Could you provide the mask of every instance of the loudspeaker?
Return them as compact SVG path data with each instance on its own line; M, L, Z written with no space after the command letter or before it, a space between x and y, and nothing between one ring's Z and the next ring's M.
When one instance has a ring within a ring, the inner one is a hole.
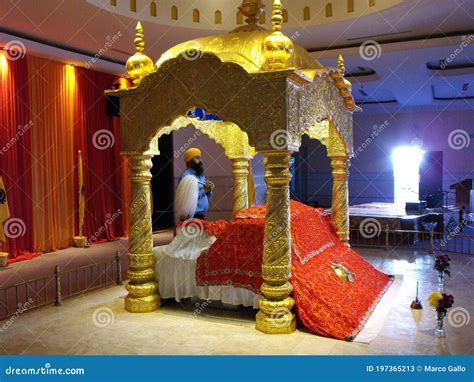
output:
M120 98L115 96L106 96L106 112L107 116L112 117L119 117L120 115Z

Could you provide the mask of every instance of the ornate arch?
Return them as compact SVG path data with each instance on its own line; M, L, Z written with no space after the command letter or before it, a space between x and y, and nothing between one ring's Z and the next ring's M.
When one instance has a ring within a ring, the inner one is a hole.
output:
M244 158L249 159L255 156L255 148L249 145L248 135L235 124L231 122L214 120L201 120L197 118L193 118L188 116L179 116L169 125L159 129L153 140L158 140L162 135L171 133L187 126L191 126L211 139L222 147L228 159L233 159Z
M336 70L330 71L323 70L311 73L312 80L302 82L291 81L288 86L289 111L290 115L288 119L289 129L296 140L293 144L299 147L301 143L301 136L305 133L311 137L320 140L327 147L329 157L334 150L344 151L349 158L353 154L353 131L352 126L353 100L351 95L344 95L340 85L343 80Z
M322 143L326 148L331 162L333 181L332 204L332 213L331 215L332 221L337 230L338 237L347 244L349 239L348 181L350 152L346 142L340 132L329 117L308 128L305 132L311 139L316 139Z
M348 149L345 142L336 126L332 122L330 118L327 118L317 123L305 130L305 134L312 139L316 139L327 148L328 157L339 156L344 156L349 157Z
M203 53L201 57L191 60L181 55L162 64L158 70L145 77L137 87L116 91L113 95L120 95L122 115L121 120L122 142L122 153L126 155L133 153L143 153L158 154L156 142L153 138L164 128L171 125L179 117L185 115L192 107L198 107L218 116L223 120L234 124L247 134L249 145L259 151L275 149L271 146L271 135L276 130L287 130L288 126L286 117L288 108L286 95L287 81L295 70L277 72L249 73L240 65L233 62L223 62L214 54ZM290 139L288 149L297 150L299 145L291 145ZM214 90L221 89L220 93Z

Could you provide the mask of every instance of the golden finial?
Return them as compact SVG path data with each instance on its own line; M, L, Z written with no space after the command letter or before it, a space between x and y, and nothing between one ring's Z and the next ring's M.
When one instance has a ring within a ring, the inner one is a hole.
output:
M143 29L142 25L140 21L138 21L136 27L136 32L134 42L134 44L136 48L136 52L143 52L144 50L144 38Z
M272 8L273 8L272 13L272 29L277 32L281 31L281 27L283 20L283 16L281 0L274 0Z
M345 73L345 67L344 60L342 54L339 54L338 59L338 70L340 71L341 75L344 75Z
M337 66L338 70L343 78L345 84L349 91L351 90L352 86L351 82L349 81L344 77L346 69L345 66L344 59L342 55L343 54L339 54L337 61Z
M154 64L150 57L144 54L144 46L145 44L144 39L143 28L141 22L139 21L136 26L134 43L135 47L135 54L128 59L126 63L126 69L128 76L132 79L134 84L138 85L143 78L150 73L154 71Z
M291 39L284 35L281 31L281 27L283 19L282 5L281 0L273 0L272 21L272 25L273 33L266 37L264 41L263 53L265 58L265 69L270 70L279 70L287 68L289 61L293 54L293 43Z

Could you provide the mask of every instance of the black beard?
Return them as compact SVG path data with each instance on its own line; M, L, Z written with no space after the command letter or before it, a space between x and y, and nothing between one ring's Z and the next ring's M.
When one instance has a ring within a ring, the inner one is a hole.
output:
M190 168L194 170L197 175L200 176L204 173L204 167L202 162L197 163L195 162L191 162L190 167Z

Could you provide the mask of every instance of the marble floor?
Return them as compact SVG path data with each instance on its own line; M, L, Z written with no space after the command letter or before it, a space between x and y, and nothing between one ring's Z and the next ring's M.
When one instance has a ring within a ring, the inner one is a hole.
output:
M156 312L144 314L130 314L123 309L126 292L123 286L115 286L66 300L61 307L50 306L19 314L6 321L0 322L0 354L7 354L474 354L474 323L470 316L473 311L474 283L474 257L466 255L452 255L452 277L447 279L446 290L455 297L455 306L446 323L446 338L434 338L435 315L426 302L427 295L436 288L436 273L432 270L434 258L424 253L404 252L387 252L371 249L355 249L365 258L378 268L387 273L404 275L404 281L380 333L370 344L352 343L316 336L301 329L290 335L266 335L255 330L254 325L255 310L249 309L226 310L213 308L188 301L182 304L168 301ZM417 279L420 284L420 296L425 309L420 311L412 311L409 306L414 297Z

